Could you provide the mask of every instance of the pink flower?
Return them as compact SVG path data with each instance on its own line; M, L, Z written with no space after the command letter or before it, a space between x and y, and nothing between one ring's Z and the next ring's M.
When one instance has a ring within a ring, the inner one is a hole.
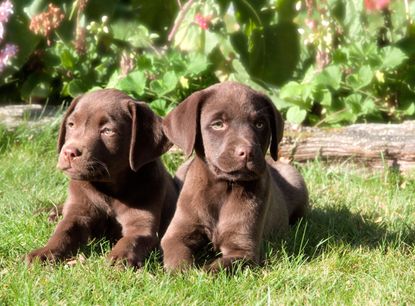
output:
M4 27L3 23L0 22L0 41L2 41L4 37Z
M7 22L10 15L13 14L13 5L10 0L4 0L0 5L0 23L5 23Z
M195 20L198 25L204 30L207 30L209 27L210 19L209 17L205 17L198 13L195 16Z
M8 0L4 1L0 4L0 42L4 37L4 24L8 22L9 17L13 12L13 4Z
M380 10L384 9L388 7L390 3L390 0L364 0L364 3L366 10L371 11Z
M18 48L16 45L12 44L6 44L6 46L1 50L0 51L0 72L2 72L6 66L10 65L11 59L16 56L17 52L18 52Z
M306 18L308 19L305 20L305 24L308 25L306 26L312 30L316 27L316 22L314 20Z

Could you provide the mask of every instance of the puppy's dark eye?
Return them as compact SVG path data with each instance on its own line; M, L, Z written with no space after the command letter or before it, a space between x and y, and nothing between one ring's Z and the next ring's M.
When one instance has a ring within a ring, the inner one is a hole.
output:
M212 129L217 130L221 130L225 129L225 125L223 121L219 120L212 122L211 125Z
M74 123L72 122L67 122L67 127L69 128L73 128L74 127Z
M263 121L258 121L255 123L255 127L258 129L263 129L265 125Z
M112 129L108 128L104 128L101 130L101 134L105 135L106 136L113 136L115 133L116 132Z

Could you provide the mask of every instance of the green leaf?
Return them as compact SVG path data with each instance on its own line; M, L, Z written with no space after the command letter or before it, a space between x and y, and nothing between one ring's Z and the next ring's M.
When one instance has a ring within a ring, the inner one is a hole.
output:
M164 74L163 79L164 88L165 90L163 94L165 94L174 90L176 87L179 81L179 80L174 71L168 71L168 72Z
M352 113L356 114L358 114L361 112L362 108L362 95L360 94L355 93L350 95L344 99L344 102L348 110L349 109Z
M71 97L75 97L86 92L88 88L85 87L85 83L82 81L78 79L74 79L69 82L67 88L67 92Z
M124 2L122 1L112 1L102 2L102 0L97 0L96 7L105 7L112 4L114 5L118 13L117 18L121 17L123 19L132 19L139 20L140 23L144 25L154 33L159 33L163 42L165 41L169 31L166 29L171 29L171 27L174 23L174 19L178 14L179 7L176 1L156 0L147 1L137 0L132 0ZM132 10L128 11L124 8L130 5L132 5ZM89 2L87 7L91 7Z
M146 79L145 74L141 71L135 71L130 73L116 84L115 88L131 93L137 96L140 96L144 94L144 92L146 84Z
M323 97L321 101L319 102L323 105L326 106L331 106L332 102L332 96L331 92L327 91L326 90L323 94Z
M170 71L163 75L163 76L161 80L155 80L150 83L150 87L155 93L158 97L161 97L175 89L179 81L178 77L176 75L173 71Z
M369 66L362 66L359 70L357 74L353 74L348 77L347 81L352 88L356 90L360 89L365 87L371 83L374 76L374 74L372 70Z
M415 113L415 103L411 103L407 109L405 111L404 109L404 114L410 116L414 115Z
M386 47L382 49L384 60L383 58L382 68L389 69L393 69L400 65L401 64L408 58L405 53L400 50L399 48L393 47Z
M325 120L328 124L332 125L337 124L343 122L353 123L357 120L357 116L348 110L344 110L343 112L337 113L333 113L327 116Z
M115 39L127 42L133 47L138 48L145 48L151 46L153 40L150 38L150 34L147 28L137 22L121 20L111 24L111 28Z
M296 124L300 124L305 120L307 113L307 111L303 109L299 109L301 108L297 106L293 106L289 108L287 114L287 120L292 123Z
M26 6L23 10L27 15L30 18L38 14L47 7L48 1L46 0L35 0L33 1L29 1L30 5Z
M72 55L67 49L63 49L60 54L60 60L62 65L65 69L69 69L69 70L73 69L75 60Z
M150 103L150 106L154 112L155 111L159 116L163 116L163 117L175 107L170 103L163 99L156 99Z
M118 82L120 77L118 71L115 71L110 77L105 87L110 88L116 88Z
M359 70L358 75L359 81L360 79L361 86L360 88L364 87L370 84L373 78L374 74L370 66L362 66Z
M268 83L275 85L279 85L283 84L291 78L300 58L300 53L299 38L296 25L290 22L280 22L280 23L259 28L255 28L248 39L245 33L241 31L233 33L231 36L232 45L239 54L243 64L252 77L257 78Z
M378 111L376 107L376 105L373 100L374 99L368 98L366 98L362 104L362 113L365 115L372 114Z
M317 83L318 83L325 86L329 86L333 88L334 90L338 90L340 88L340 84L342 79L342 72L339 66L333 65L326 67L316 78Z
M302 91L301 84L298 83L294 81L291 81L289 82L281 88L280 93L280 98L285 100L289 100L291 101L301 99Z
M210 54L214 48L215 48L220 44L221 40L221 36L215 33L209 31L205 31L204 34L205 34L204 49L205 50L201 50L207 55Z
M207 57L201 54L197 53L193 53L189 55L189 62L186 68L186 72L189 74L194 75L200 74L202 72L206 70L209 65L209 60L208 62Z
M321 105L326 106L331 106L332 102L332 95L330 91L324 88L323 89L319 89L314 92L313 97L313 99L320 103Z

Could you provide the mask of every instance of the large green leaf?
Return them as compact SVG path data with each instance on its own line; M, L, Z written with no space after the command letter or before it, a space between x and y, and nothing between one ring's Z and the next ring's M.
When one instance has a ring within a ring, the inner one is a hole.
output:
M111 24L111 28L115 39L127 42L132 46L136 48L147 48L152 45L152 40L149 32L147 28L134 21L128 21L122 20Z
M325 118L325 122L331 125L333 125L346 122L349 123L355 123L357 119L357 115L350 111L345 109L341 112L333 113L329 115Z
M393 69L400 65L401 64L408 58L407 55L398 48L394 47L386 47L382 49L383 53L383 60L382 67L386 69Z
M362 110L362 95L357 93L355 93L350 95L344 99L344 103L347 109L349 109L352 113L357 114L359 114Z
M140 96L144 94L144 91L146 83L146 79L145 74L141 71L135 71L130 73L126 76L126 77L122 79L116 84L115 88L122 90L135 95Z
M365 66L360 67L359 71L357 73L350 75L347 79L348 82L353 89L357 90L365 87L370 84L374 76L374 74L370 66L365 65Z
M209 61L208 61L207 57L199 53L193 53L189 55L189 63L186 67L186 72L192 75L196 75L207 69L209 65Z
M232 42L235 48L238 52L244 65L253 78L257 78L268 83L275 85L281 85L291 78L299 59L299 53L300 51L298 38L297 27L292 23L285 22L274 25L268 26L263 29L256 28L253 32L249 43L244 34L240 32L232 35Z
M85 83L78 79L74 79L69 82L67 86L67 92L71 97L75 97L86 92L88 89L85 85Z
M131 0L127 2L131 2L133 9L136 13L135 19L138 20L143 24L150 29L151 32L155 32L159 34L162 41L166 39L169 31L170 31L179 8L176 0L153 0L149 1L137 0ZM125 19L125 15L120 9L120 18Z
M150 103L150 106L154 112L155 111L159 116L164 116L175 107L170 103L163 99L156 99Z
M319 84L332 87L334 90L338 90L340 88L340 84L342 79L342 72L339 66L335 65L332 65L327 67L317 76L316 80Z
M178 84L179 80L177 76L173 71L170 71L163 75L162 79L155 80L150 83L150 89L154 91L156 95L160 97L174 90Z
M302 95L302 85L297 82L293 81L291 81L284 85L281 89L279 97L284 100L295 101L300 100Z
M305 120L307 113L307 111L303 109L299 109L301 108L297 106L293 106L289 108L287 114L287 120L292 123L299 124L300 124Z

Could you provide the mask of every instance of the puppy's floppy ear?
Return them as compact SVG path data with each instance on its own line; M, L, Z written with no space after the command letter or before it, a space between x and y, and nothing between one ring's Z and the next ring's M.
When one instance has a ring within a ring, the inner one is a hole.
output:
M162 127L162 119L154 113L146 103L129 100L128 103L128 107L132 117L129 159L130 166L133 171L137 171L143 165L159 157L169 149L172 145L164 134Z
M272 158L276 161L278 158L278 146L281 140L282 140L284 127L284 121L282 117L280 112L277 109L274 104L267 96L263 96L269 105L270 110L271 114L271 138L270 153Z
M200 113L202 102L207 98L208 94L206 90L201 90L192 94L182 102L163 119L163 130L167 137L176 145L182 149L187 157L191 154L194 148L197 134L199 129Z
M79 101L82 97L82 95L80 95L73 99L64 116L59 130L58 142L57 145L58 153L60 152L64 144L66 135L66 123L67 119L71 113L72 113Z

